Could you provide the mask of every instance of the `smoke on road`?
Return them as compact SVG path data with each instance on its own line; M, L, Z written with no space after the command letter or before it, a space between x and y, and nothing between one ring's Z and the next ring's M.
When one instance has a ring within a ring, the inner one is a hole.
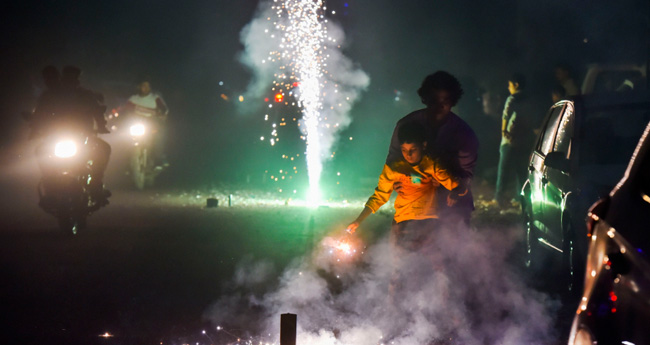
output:
M401 258L398 270L403 278L392 302L388 291L395 265L388 240L384 239L371 247L355 262L339 262L324 248L315 251L311 257L297 261L283 272L276 282L262 281L259 277L269 277L271 266L249 262L242 265L226 294L210 307L205 316L216 325L228 324L279 339L280 315L284 313L298 314L298 343L316 345L355 344L359 345L384 343L402 345L423 344L452 339L451 343L468 344L544 344L554 340L552 313L560 304L545 295L526 286L508 259L509 251L516 242L517 229L484 229L480 231L464 228L435 230L426 246Z

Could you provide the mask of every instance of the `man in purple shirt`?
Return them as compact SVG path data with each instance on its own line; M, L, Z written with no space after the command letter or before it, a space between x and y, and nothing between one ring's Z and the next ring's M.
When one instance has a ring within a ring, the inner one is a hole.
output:
M473 171L477 161L478 140L472 128L463 120L455 114L451 112L451 108L456 105L463 93L460 83L454 76L444 71L438 71L426 77L418 90L418 94L426 108L414 111L398 121L395 127L386 161L387 164L399 159L401 155L400 145L397 135L399 127L404 124L414 122L425 128L428 143L427 152L431 157L438 158L443 166L460 182L460 193L453 193L442 189L436 193L440 207L440 219L451 225L457 225L460 221L468 225L474 207L471 189L471 181L473 177ZM393 187L399 194L401 186L397 184Z

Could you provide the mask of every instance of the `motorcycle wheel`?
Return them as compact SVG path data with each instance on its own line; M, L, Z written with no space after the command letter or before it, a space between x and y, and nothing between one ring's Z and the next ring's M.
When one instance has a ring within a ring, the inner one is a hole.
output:
M135 147L133 155L131 159L131 173L133 180L135 188L139 190L143 190L146 185L146 166L148 158L147 154L147 150L140 147Z

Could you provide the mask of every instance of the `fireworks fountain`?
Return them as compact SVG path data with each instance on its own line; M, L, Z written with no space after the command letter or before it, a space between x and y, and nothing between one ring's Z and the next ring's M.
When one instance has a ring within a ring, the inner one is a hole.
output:
M269 83L275 96L267 107L272 108L274 103L294 109L299 108L301 115L296 123L306 144L304 155L308 175L309 187L305 197L311 205L318 205L321 198L319 184L325 161L335 156L333 148L339 132L351 123L349 111L362 90L369 84L369 77L342 54L341 47L344 37L342 29L329 21L326 15L334 15L336 11L328 10L322 0L275 0L271 2L262 2L257 17L242 32L242 41L247 48L240 58L254 73L254 78L245 97L258 98L268 92ZM278 123L270 121L268 112L263 118L272 123L271 135L260 138L274 147L279 141ZM284 119L295 117L283 114L279 126L286 126L289 122ZM282 158L296 158L301 155L283 153ZM294 172L301 170L294 167Z
M320 190L319 183L322 170L321 143L319 128L322 106L321 98L323 67L326 63L326 59L324 43L327 37L327 31L324 25L323 1L301 0L287 0L276 6L278 17L283 18L286 14L286 23L277 27L283 31L282 46L282 59L289 61L294 76L298 81L297 95L299 105L303 110L303 116L304 132L306 136L306 155L309 185L308 201L312 204L317 204L320 199Z

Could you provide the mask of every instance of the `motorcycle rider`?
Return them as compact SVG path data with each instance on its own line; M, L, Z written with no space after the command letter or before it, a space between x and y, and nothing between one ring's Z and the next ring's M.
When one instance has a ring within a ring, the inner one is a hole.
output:
M141 116L153 120L156 127L157 132L153 139L153 156L157 166L162 167L170 166L169 165L164 148L164 142L166 130L166 124L168 112L168 108L165 102L160 95L152 91L150 82L145 78L138 85L138 93L131 96L125 105L125 109L129 115Z
M42 136L60 127L79 133L89 134L100 133L108 133L104 116L105 106L101 104L103 100L103 96L80 86L79 78L82 70L74 66L65 66L60 77L57 69L53 66L46 66L42 72L45 84L48 88L40 97L31 119L33 132L31 138ZM88 135L88 142L89 154L92 159L90 189L91 197L98 203L104 205L108 203L110 192L103 187L103 177L112 150L108 143L94 135ZM45 157L46 153L44 145L39 145L36 150L43 174L47 174L47 169Z

